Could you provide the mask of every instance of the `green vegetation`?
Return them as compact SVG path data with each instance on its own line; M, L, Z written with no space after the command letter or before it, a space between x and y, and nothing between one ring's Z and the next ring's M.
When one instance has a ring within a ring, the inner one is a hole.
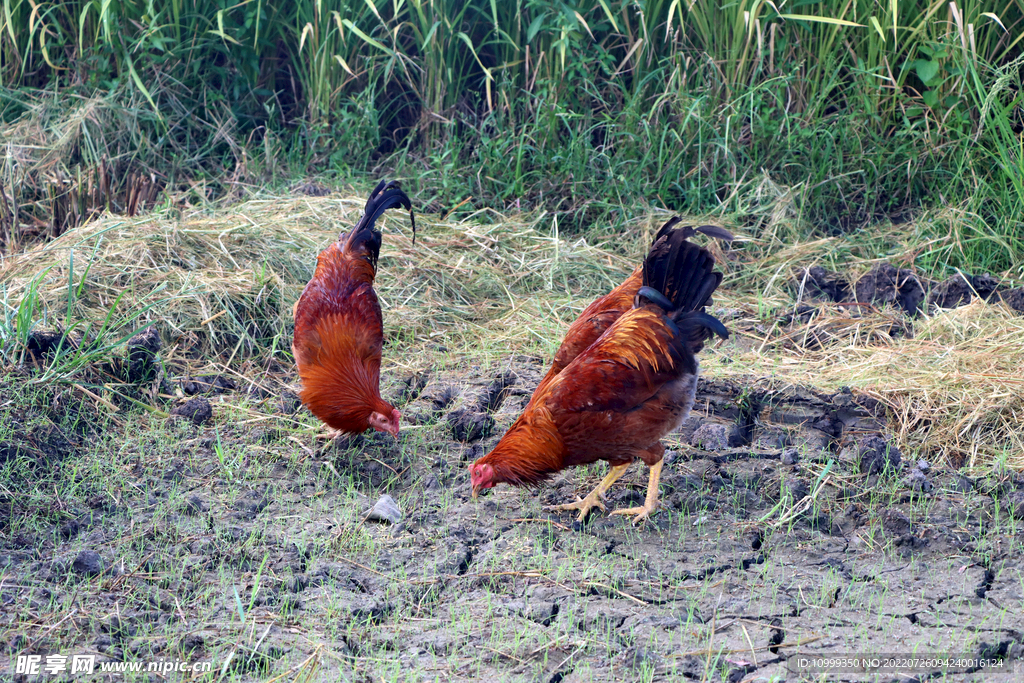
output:
M470 198L469 206L507 211L537 207L562 212L565 231L613 233L647 207L729 215L759 238L776 210L795 216L800 238L850 232L881 221L903 222L924 207L955 207L962 222L957 249L923 253L920 266L937 274L958 267L1004 273L1024 259L1019 217L1024 209L1024 168L1017 113L1022 5L933 1L717 2L620 1L411 2L129 2L1 0L0 133L9 140L2 177L20 204L23 224L33 215L55 234L106 205L129 213L167 197L192 204L308 174L345 179L386 173L404 178L421 203L442 211ZM942 221L925 226L924 240L948 234ZM21 239L9 220L0 224L0 240Z

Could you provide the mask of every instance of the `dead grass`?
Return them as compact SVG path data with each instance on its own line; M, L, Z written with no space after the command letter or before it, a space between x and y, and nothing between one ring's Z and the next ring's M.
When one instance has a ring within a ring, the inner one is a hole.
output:
M888 405L894 417L891 422L902 448L937 455L973 469L1003 460L1019 469L1024 469L1024 361L1024 319L1003 305L990 305L977 300L973 303L914 322L914 338L899 337L888 344L837 344L821 352L807 354L804 363L789 365L834 386L847 385L859 388Z
M38 292L38 326L66 326L70 296L71 321L125 320L144 303L151 307L137 319L139 327L154 323L171 343L170 355L198 359L209 357L243 359L271 355L286 361L291 338L291 307L312 274L318 252L354 223L362 209L364 199L336 196L258 199L218 212L196 211L179 217L167 212L132 218L108 215L25 252L0 260L0 277L9 314L35 285ZM386 313L386 335L413 353L443 334L447 346L479 346L482 339L514 348L558 344L551 326L571 320L589 301L590 293L615 285L633 265L617 251L557 239L550 215L532 215L485 225L472 215L444 220L422 215L423 228L413 247L407 218L396 210L378 221L385 235L376 287Z
M1024 320L1003 307L978 303L912 322L912 328L898 312L824 308L809 322L783 326L777 320L795 304L785 284L796 266L819 262L843 270L835 255L850 257L848 269L863 270L871 260L848 239L833 238L772 249L767 242L739 251L741 257L761 250L759 259L724 261L727 277L715 305L740 311L728 324L734 339L705 353L708 374L753 376L772 381L836 389L847 385L881 400L892 410L892 428L905 451L974 468L986 468L1000 461L1024 470L1023 346ZM311 274L317 253L358 218L364 199L336 194L325 197L279 197L256 199L217 212L161 213L132 218L105 216L35 248L0 261L0 301L10 310L38 281L40 326L64 325L71 295L71 320L126 319L146 305L136 325L156 324L169 344L163 356L195 363L275 359L288 368L293 304ZM494 360L518 353L551 355L567 326L593 297L620 282L641 256L652 232L669 214L653 216L613 242L590 244L585 239L563 239L551 214L503 216L458 215L444 219L425 214L414 246L406 217L396 210L379 222L385 236L377 287L382 303L389 346L385 365L416 369L425 351L442 345L457 358Z
M972 304L922 317L910 324L897 311L866 308L859 314L837 306L823 306L809 322L786 327L753 324L750 315L729 326L741 332L739 348L722 347L703 364L708 375L763 378L774 384L811 385L830 392L847 386L883 402L890 410L890 426L902 451L982 471L998 462L1024 470L1024 380L1019 369L1024 366L1024 319L1002 304L993 305L977 300ZM725 302L742 306L742 300Z

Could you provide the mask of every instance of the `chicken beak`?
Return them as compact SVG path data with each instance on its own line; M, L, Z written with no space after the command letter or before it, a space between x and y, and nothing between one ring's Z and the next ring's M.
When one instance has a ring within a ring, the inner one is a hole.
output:
M478 498L478 495L480 488L479 484L473 486L472 491L472 498L475 502Z

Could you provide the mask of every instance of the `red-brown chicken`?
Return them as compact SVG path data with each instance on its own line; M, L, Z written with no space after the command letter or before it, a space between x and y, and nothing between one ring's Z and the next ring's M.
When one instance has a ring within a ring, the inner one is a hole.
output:
M643 263L628 276L624 282L605 295L594 300L581 314L569 329L553 360L551 367L536 389L534 395L541 393L551 379L558 374L575 358L601 336L623 313L632 308L636 294L642 285ZM673 217L662 226L654 238L652 246L663 236L678 232L682 233L684 239L688 239L698 232L731 242L735 237L723 228L708 225L695 227L691 226L674 227L682 220L678 217Z
M295 327L292 348L303 386L300 397L311 412L330 427L345 432L360 433L371 427L398 437L400 412L379 396L379 377L383 338L382 312L373 285L382 237L374 223L387 209L400 206L409 210L415 240L415 224L410 200L395 182L386 183L382 180L370 195L361 218L349 233L320 253L314 274L294 307Z
M599 337L553 376L549 373L522 414L491 452L469 467L474 494L502 482L523 486L536 485L563 468L605 460L612 466L608 475L586 498L556 508L579 510L581 521L594 506L604 509L601 499L605 491L624 473L634 458L639 456L651 469L645 505L611 513L635 515L634 523L642 521L655 510L664 449L659 440L682 423L694 403L699 365L696 356L711 335L729 336L723 324L702 310L721 281L722 273L713 272L714 260L706 250L687 241L693 230L680 229L661 232L642 265L642 285L634 295L632 307L615 319Z

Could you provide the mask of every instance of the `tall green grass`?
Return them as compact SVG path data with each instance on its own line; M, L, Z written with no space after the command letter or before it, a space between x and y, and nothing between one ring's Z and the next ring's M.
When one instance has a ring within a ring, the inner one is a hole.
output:
M442 210L472 196L474 205L537 206L570 212L567 229L615 228L644 202L700 212L715 210L750 217L755 231L773 194L784 195L808 230L826 233L858 229L882 218L902 220L921 207L951 204L977 218L978 254L966 251L940 266L964 265L976 255L1005 270L1022 251L1018 219L1024 194L1017 105L1024 1L950 3L945 0L839 0L772 2L765 0L587 0L576 3L548 0L362 0L228 3L217 0L35 2L0 0L0 117L8 123L34 113L39 91L105 99L149 112L129 118L142 125L141 142L116 149L116 157L161 171L166 181L199 175L211 183L286 166L288 173L398 173ZM88 166L99 161L96 142L74 148L64 161ZM84 122L93 139L111 135L101 123Z

